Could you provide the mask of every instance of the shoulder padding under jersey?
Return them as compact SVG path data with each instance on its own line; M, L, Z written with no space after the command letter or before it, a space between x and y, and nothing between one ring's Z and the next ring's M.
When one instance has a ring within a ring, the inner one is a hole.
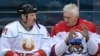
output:
M13 21L15 22L12 22L6 25L4 28L1 36L4 37L16 37L18 34L18 23L20 22L16 21Z

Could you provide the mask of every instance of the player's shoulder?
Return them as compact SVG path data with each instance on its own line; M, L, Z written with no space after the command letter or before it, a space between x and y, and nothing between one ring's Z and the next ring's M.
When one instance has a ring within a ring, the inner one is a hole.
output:
M18 33L16 29L17 29L17 27L18 21L13 21L15 22L8 23L4 28L2 32L2 36L8 37L15 37L17 34ZM12 36L12 35L13 35L14 36Z
M59 26L65 23L63 22L65 21L61 21L59 22L54 26Z
M92 22L88 20L83 19L81 20L83 24L90 26L94 26L96 25Z
M40 28L41 29L45 29L46 27L44 25L40 24L38 24Z
M16 28L16 27L18 23L18 21L14 21L9 23L4 27L7 28Z
M40 33L43 34L47 34L48 33L47 29L44 25L40 24L38 24L40 28L39 29Z
M47 32L47 28L43 25L42 24L38 24L39 26L38 27L40 31L43 32ZM40 27L41 28L39 28L39 27Z

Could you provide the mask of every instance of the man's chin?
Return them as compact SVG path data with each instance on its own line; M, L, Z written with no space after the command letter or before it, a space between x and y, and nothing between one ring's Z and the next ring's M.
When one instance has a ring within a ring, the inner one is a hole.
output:
M67 26L75 26L73 25L67 24Z
M70 25L66 24L68 25L66 26L72 26Z

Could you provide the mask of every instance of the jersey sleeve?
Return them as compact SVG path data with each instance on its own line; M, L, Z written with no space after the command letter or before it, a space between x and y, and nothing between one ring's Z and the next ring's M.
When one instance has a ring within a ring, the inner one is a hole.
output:
M64 53L68 48L68 47L65 42L66 41L61 41L60 43L55 45L54 49L55 51L55 55L57 55L58 56L58 55L62 56Z
M94 33L90 33L90 38L87 43L87 47L90 55L97 56L98 56L98 55L100 52L100 36L99 35L95 33L94 35Z
M51 50L53 47L57 42L56 36L53 37L55 38L51 38L46 41L43 45L41 49L45 52L47 56L53 56L51 55L50 54L52 50Z
M52 37L54 38L51 38L45 42L45 45L43 45L42 50L44 50L47 55L48 56L57 56L55 55L60 56L66 51L67 45L66 45L63 37L67 36L65 35L67 34L62 33L63 35L58 34L55 36Z
M90 27L94 29L92 29L94 33L98 33L98 30L95 24L92 25L94 26Z
M0 40L0 56L4 56L7 51L11 50L11 45L12 45L15 38L12 37L14 37L14 33L13 33L11 28L8 27L10 26L6 26L3 30Z
M51 38L47 40L43 45L41 49L45 52L46 56L49 56L51 49L51 48L55 42L55 40ZM53 42L53 40L54 40L54 41Z
M65 42L65 39L67 35L68 37L68 33L63 33L65 32L57 34L55 37L53 37L55 40L55 44L52 46L50 55L53 56L62 56L64 53L68 48L68 47Z

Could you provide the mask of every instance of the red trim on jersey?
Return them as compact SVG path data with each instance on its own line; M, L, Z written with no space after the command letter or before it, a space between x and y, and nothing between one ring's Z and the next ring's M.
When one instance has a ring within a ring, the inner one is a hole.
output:
M39 50L38 52L40 56L46 56L46 54L43 50Z
M79 21L76 25L72 26L66 26L66 22L62 21L58 23L52 28L51 32L51 36L53 36L60 32L65 32L63 31L67 32L71 32L69 31L74 28L74 29L79 30L83 31L81 30L83 30L81 26L82 24L87 26L88 30L95 33L99 33L98 32L97 28L95 24L86 20L84 20L80 18L79 18L78 22Z
M7 56L14 56L14 52L12 51L6 51L8 52L4 55Z
M51 50L50 56L57 56L55 50L55 46L54 44Z

